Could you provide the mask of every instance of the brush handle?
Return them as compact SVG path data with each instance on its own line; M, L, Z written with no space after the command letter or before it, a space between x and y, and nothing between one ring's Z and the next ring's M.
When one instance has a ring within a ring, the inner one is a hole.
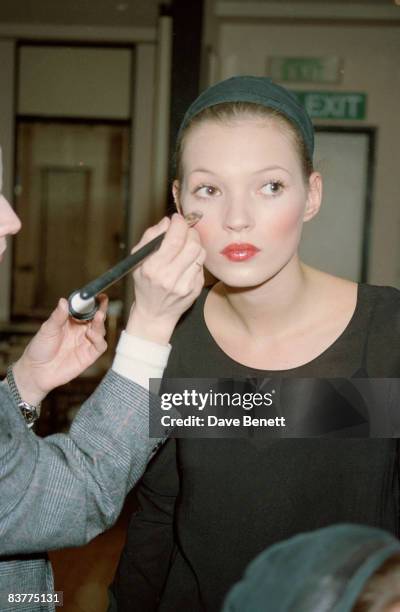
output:
M85 300L94 297L116 282L125 275L139 263L148 255L157 249L160 245L166 233L164 232L146 244L133 254L131 254L122 260L99 277L82 287L80 291L81 298Z
M162 242L166 232L164 232L146 244L134 253L128 256L97 278L71 294L68 299L70 316L79 321L92 320L99 307L99 301L96 296L110 286L119 280L143 260L147 256L156 250ZM195 211L184 216L188 227L193 227L203 216L201 212Z

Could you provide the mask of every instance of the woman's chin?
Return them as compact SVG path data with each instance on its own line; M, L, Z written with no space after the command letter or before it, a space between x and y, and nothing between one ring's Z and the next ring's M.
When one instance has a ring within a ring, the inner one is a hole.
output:
M207 269L215 278L223 283L227 286L234 288L255 288L263 285L274 278L294 262L298 253L289 251L278 255L260 258L254 258L247 261L235 262L213 261L212 258L206 259L205 265Z
M269 275L264 272L262 274L253 270L235 269L230 271L213 269L208 268L212 275L227 286L234 288L250 288L261 285L269 280L273 274Z

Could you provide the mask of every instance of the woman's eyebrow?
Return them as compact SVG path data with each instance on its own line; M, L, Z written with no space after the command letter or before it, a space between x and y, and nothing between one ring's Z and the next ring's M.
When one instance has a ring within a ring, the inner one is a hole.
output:
M291 174L289 170L281 166L277 165L271 165L273 166L268 166L259 170L256 171L252 174L259 174L267 171L276 170L281 170L289 174Z
M217 176L213 171L207 169L201 168L197 168L193 170L188 174L190 175L197 172L212 174L212 175Z

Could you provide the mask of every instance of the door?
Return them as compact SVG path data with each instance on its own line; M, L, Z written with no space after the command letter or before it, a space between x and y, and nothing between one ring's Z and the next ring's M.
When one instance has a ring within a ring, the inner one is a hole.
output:
M300 249L300 256L305 263L327 272L356 281L367 281L368 261L373 166L372 162L374 135L372 130L351 130L336 128L316 132L315 168L322 173L323 180L323 197L321 210L315 218L304 224L303 233Z

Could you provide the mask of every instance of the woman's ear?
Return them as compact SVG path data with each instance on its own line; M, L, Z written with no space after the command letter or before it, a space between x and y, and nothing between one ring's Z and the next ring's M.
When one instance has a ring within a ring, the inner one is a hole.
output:
M181 214L182 214L182 209L180 201L180 184L179 182L176 178L173 182L172 188L172 192L174 201L177 211Z
M319 211L321 205L322 199L322 178L321 174L317 172L313 172L309 178L309 182L306 205L303 218L303 221L308 221L314 217Z

